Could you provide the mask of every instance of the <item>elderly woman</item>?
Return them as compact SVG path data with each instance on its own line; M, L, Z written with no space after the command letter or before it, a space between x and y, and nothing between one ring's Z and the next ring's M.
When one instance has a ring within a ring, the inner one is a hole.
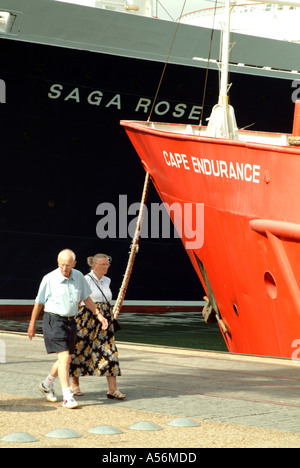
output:
M91 297L103 315L107 320L109 325L106 331L101 330L101 324L86 306L81 306L76 317L77 325L77 339L75 353L73 356L70 370L72 377L72 392L78 396L82 395L79 386L79 377L90 375L106 376L108 384L108 389L107 398L114 399L123 399L127 396L117 389L117 376L121 375L118 358L118 353L114 336L115 332L114 327L112 309L109 303L113 297L110 288L111 280L105 276L110 266L111 258L104 254L98 254L92 257L88 257L87 262L92 269L85 277L92 291Z

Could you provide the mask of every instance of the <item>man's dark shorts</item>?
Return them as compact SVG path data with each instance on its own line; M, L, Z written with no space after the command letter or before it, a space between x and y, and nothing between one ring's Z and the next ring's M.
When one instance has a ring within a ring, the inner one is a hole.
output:
M52 314L45 312L43 319L43 330L44 340L46 348L48 354L53 353L60 353L58 352L68 351L72 354L74 354L77 335L77 327L75 319L70 319L62 317L58 315Z

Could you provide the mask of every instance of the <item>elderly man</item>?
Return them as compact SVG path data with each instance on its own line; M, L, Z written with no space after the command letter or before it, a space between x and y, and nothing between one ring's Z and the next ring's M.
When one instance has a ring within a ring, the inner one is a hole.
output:
M58 254L58 268L45 276L42 280L35 302L28 330L28 335L31 340L35 335L35 322L44 306L43 331L45 344L47 353L57 353L57 360L54 364L48 376L39 386L40 391L45 395L48 401L56 402L57 398L54 392L53 385L55 378L59 376L63 394L63 407L71 409L79 406L75 400L71 391L69 381L69 370L71 359L71 355L74 353L77 334L75 316L78 309L78 303L83 300L87 307L95 314L102 325L102 329L106 330L108 326L108 322L98 310L96 305L90 297L91 291L82 273L74 269L76 262L75 253L68 249L65 249Z

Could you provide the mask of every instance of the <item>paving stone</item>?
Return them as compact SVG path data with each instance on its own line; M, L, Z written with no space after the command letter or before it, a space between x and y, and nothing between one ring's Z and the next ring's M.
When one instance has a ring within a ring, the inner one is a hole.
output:
M132 430L143 431L156 431L161 430L163 429L159 426L151 422L144 421L140 421L140 422L135 423L128 428Z
M177 427L198 427L199 425L197 422L191 419L185 418L175 418L167 423L167 425Z
M82 436L70 429L55 429L45 435L47 437L60 439L64 439L79 438Z
M17 433L12 433L2 438L1 440L7 442L22 443L37 442L38 440L33 436L29 434L21 432L15 432Z
M106 425L102 425L104 426L97 426L88 430L88 433L96 434L107 435L121 434L122 432L122 431L112 426Z

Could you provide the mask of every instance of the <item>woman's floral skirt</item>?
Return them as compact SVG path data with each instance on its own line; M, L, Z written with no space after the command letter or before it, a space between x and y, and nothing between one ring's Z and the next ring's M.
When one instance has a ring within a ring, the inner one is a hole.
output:
M70 367L70 374L75 377L96 375L101 376L120 376L121 372L119 367L118 352L115 342L112 309L105 303L98 303L97 305L102 314L108 321L109 326L107 330L102 330L102 325L92 312L84 306L80 308L76 317L77 327L77 338L75 351Z

